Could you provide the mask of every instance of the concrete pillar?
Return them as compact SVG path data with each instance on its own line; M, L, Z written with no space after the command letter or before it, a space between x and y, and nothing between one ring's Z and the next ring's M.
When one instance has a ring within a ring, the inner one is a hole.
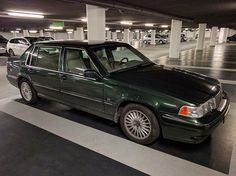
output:
M199 33L198 34L197 45L196 49L199 50L203 50L204 46L205 34L206 28L206 24L205 23L201 23L200 25L199 23Z
M112 39L113 41L117 41L117 32L112 32Z
M177 20L173 20L172 18L171 25L171 29L170 40L169 57L172 58L179 58L180 50L181 31L182 27L182 21Z
M130 44L134 43L133 42L133 31L128 32L130 33L129 36L130 40Z
M215 46L216 42L217 34L218 27L212 27L211 32L210 42L210 46Z
M39 36L42 37L44 36L43 30L40 30L39 32Z
M13 37L17 37L17 35L16 31L12 31Z
M223 43L227 40L225 40L227 37L226 38L227 34L227 28L220 28L219 41L217 42L222 43Z
M227 42L227 38L229 35L229 28L226 28L225 30L225 34L223 40L223 42Z
M136 39L139 40L140 40L140 31L136 31Z
M124 29L124 42L130 44L130 33L129 29Z
M25 37L29 37L30 35L29 36L29 31L27 30L23 30L23 36Z
M75 31L74 32L74 38L77 40L84 40L84 34L83 27L77 27Z
M100 7L92 5L90 5L86 4L87 23L88 35L88 41L101 41L101 42L105 41L105 8Z
M107 33L107 40L110 41L111 41L112 37L112 35L111 31L106 31Z
M145 34L142 30L140 33L140 38L141 42L143 42L144 34Z
M155 45L156 44L155 39L156 34L156 30L152 30L151 33L151 45Z

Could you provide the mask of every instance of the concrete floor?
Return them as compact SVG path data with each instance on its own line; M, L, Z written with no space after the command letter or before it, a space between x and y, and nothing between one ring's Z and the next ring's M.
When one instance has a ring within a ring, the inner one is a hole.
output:
M236 133L236 65L236 44L227 44L214 47L206 47L202 52L197 52L192 49L182 52L180 59L171 59L166 56L158 57L158 49L165 53L167 46L149 47L145 48L144 54L151 55L151 59L157 63L181 68L215 77L221 79L224 88L229 94L231 101L231 110L225 124L221 124L214 132L211 137L201 144L197 145L191 145L165 140L160 140L149 146L144 146L136 144L126 139L119 127L111 122L57 103L42 99L36 106L29 106L24 104L19 96L19 91L8 83L5 78L6 66L0 66L0 138L2 142L0 144L0 175L10 175L14 176L31 175L95 175L136 175L155 175L166 176L179 175L183 176L206 175L236 175ZM195 43L184 43L185 47L189 47ZM4 58L0 58L0 62L4 63ZM162 51L159 47L164 47Z

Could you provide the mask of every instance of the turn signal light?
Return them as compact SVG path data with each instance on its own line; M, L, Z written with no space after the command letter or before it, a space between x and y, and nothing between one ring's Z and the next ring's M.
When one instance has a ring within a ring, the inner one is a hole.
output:
M188 110L187 106L182 106L179 111L179 115L187 116L188 114Z

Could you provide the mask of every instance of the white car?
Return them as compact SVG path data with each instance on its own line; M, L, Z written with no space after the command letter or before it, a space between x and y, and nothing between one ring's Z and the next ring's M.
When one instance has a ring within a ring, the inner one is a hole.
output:
M1 35L0 36L0 54L5 54L6 52L6 47L8 40Z
M11 56L15 56L15 55L19 56L23 54L26 49L32 44L37 41L38 41L38 38L36 37L17 37L10 39L7 44L7 51L10 55Z

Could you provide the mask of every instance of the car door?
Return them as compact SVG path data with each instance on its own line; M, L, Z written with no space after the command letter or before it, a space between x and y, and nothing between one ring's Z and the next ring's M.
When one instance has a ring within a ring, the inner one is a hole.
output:
M18 39L18 55L21 55L26 51L30 44L29 43L27 40L22 38L23 39Z
M15 39L14 39L11 41L9 49L12 49L15 55L19 55L19 45L18 47L19 39L17 38Z
M27 75L33 84L33 85L37 92L50 97L56 98L60 98L59 95L59 86L60 84L59 73L58 69L61 52L61 47L53 46L35 46L30 55L27 61L26 71L25 71Z
M85 110L96 113L104 113L103 96L103 82L98 80L84 77L84 70L98 70L95 66L84 49L72 48L66 47L64 50L63 69L63 73L60 75L61 79L61 91L63 94L64 99L80 109Z

